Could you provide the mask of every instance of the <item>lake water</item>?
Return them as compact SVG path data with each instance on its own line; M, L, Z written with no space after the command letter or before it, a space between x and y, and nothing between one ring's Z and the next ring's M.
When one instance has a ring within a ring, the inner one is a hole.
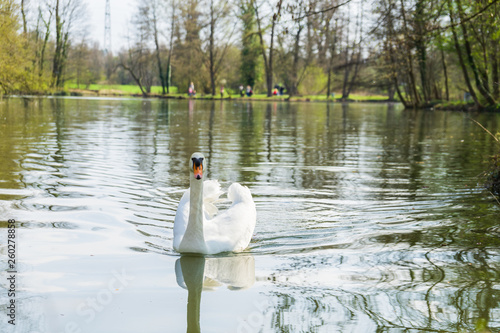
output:
M400 105L370 104L263 103L170 100L57 98L29 99L13 98L0 101L0 263L2 287L9 289L7 251L8 219L16 220L16 326L9 325L8 307L11 298L3 290L0 295L0 332L299 332L496 332L500 331L500 207L489 193L482 189L480 174L486 168L485 159L499 151L491 137L469 119L473 117L494 133L500 130L500 115L433 111L404 111ZM224 189L235 180L251 188L257 208L257 223L253 240L245 253L202 257L180 256L172 250L173 222L178 201L188 186L188 159L194 151L203 152L208 159L208 178L219 179Z

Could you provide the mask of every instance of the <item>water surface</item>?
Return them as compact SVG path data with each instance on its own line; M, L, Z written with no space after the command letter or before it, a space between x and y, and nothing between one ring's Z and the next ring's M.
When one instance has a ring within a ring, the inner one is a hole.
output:
M498 332L500 328L500 253L499 204L478 185L487 157L499 151L490 136L469 119L476 119L492 132L499 131L500 115L434 111L404 111L400 105L228 102L120 99L49 98L45 99L5 99L0 102L0 192L1 270L7 271L5 240L7 219L17 220L18 245L17 324L14 330L4 317L0 319L1 332L468 332ZM235 180L251 188L258 214L254 239L245 253L200 257L181 257L172 250L173 224L177 203L189 184L187 163L193 151L202 151L208 159L208 178L218 179L225 189ZM8 297L2 292L0 306L6 312Z

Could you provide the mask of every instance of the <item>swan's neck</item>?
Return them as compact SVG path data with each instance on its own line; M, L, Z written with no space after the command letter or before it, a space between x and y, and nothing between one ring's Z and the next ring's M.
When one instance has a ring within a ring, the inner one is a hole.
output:
M192 175L190 182L190 205L188 225L187 226L186 231L180 245L181 252L187 252L204 253L206 252L206 248L203 229L203 181L195 179Z

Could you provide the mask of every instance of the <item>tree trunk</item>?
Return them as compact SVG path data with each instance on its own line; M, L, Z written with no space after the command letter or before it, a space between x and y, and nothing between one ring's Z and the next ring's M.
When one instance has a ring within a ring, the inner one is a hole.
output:
M336 35L335 35L333 43L330 47L330 57L328 67L328 73L327 92L327 99L330 98L331 94L331 85L332 77L331 79L333 68L333 63L334 55L336 47Z
M258 28L258 32L265 69L267 89L267 96L272 97L273 68L274 41L275 33L275 29L276 23L280 14L281 8L282 0L279 0L277 5L278 9L278 13L274 14L272 19L270 41L269 56L266 55L266 51L263 38L263 31L261 27L261 20L259 16L258 8L255 3L255 1L252 1L253 6L255 11Z
M329 65L328 72L327 86L326 95L326 99L329 99L331 94L331 77L332 71L330 66Z
M274 40L275 30L276 20L274 16L273 19L271 31L269 53L269 59L268 57L269 62L267 67L269 71L266 71L267 93L267 97L272 97L273 77L273 64L274 44Z
M445 60L443 48L441 46L441 58L443 69L444 76L445 80L445 92L446 100L449 101L449 92L448 77L446 61Z
M465 63L463 57L461 49L459 43L457 33L454 26L454 21L451 3L451 1L447 0L451 25L451 29L455 48L459 59L460 67L461 67L465 82L473 99L477 107L482 107L482 106L473 87L472 86Z
M293 51L293 58L290 79L291 77L289 88L290 88L288 92L290 96L297 95L298 93L298 66L300 46L300 36L303 28L300 24L299 27L296 33Z
M63 42L61 46L61 56L59 62L59 72L57 78L57 86L59 87L63 86L63 81L64 83L63 77L63 73L65 68L67 56L68 55L68 51L69 31L64 34Z
M467 29L465 25L463 16L461 2L460 0L456 0L459 14L461 22L460 23L464 39L464 44L468 63L474 75L476 86L481 94L486 100L489 105L494 105L495 103L489 91L487 79L485 83L484 80L481 80L479 70L475 62L469 40L468 33Z
M127 66L122 63L117 66L120 66L126 70L130 73L132 77L139 87L143 96L143 97L147 97L148 95L142 84L140 79L139 78L130 67Z
M45 52L46 48L50 35L50 28L52 15L51 11L50 14L48 21L45 21L42 17L43 22L45 26L45 34L41 50L40 58L39 73L39 77L43 76L43 71L45 59ZM41 11L40 10L40 15L42 15Z
M23 33L26 37L27 31L27 25L25 9L25 0L21 0L21 13L23 25Z
M343 81L342 88L342 99L346 99L348 97L347 93L347 89L348 79L350 73L349 54L349 47L346 47L345 54L346 52L345 59L345 65Z
M391 64L391 68L392 72L391 74L392 78L392 82L395 90L398 95L398 97L406 109L410 106L408 102L404 97L399 87L399 85L396 62L394 55L395 53L394 48L392 45L392 38L391 40L389 36L388 47L388 51L389 57Z
M497 101L500 97L500 92L499 71L498 56L496 52L492 53L491 57L492 67L492 71L493 91L493 98Z
M424 5L422 0L421 0L416 3L415 18L416 32L415 45L417 56L422 87L423 96L426 103L428 103L430 99L430 86L427 75L427 53L424 33L425 29L423 25L424 17Z
M331 79L333 67L333 61L336 48L337 28L337 24L336 22L335 27L333 41L331 41L331 37L332 36L328 35L327 40L329 44L327 46L330 52L330 58L328 64L328 70L327 68L328 76L327 88L326 99L330 98L331 94ZM326 56L326 49L325 51L325 58Z
M60 4L59 0L56 0L55 15L56 25L55 23L56 33L56 47L53 60L52 83L52 87L56 86L57 81L57 77L60 69L59 69L61 54L61 41L62 37L61 34L62 26L61 19L59 11L59 4Z
M160 81L162 86L162 93L164 96L166 92L165 88L166 84L165 82L165 78L163 74L163 69L161 61L160 53L160 49L158 37L157 20L156 12L157 8L153 8L153 30L156 53L156 56L159 74Z
M215 68L214 49L215 45L214 44L214 34L215 26L214 9L213 0L211 0L210 3L210 24L209 47L209 70L210 76L211 90L212 96L215 96L216 92L215 79Z
M170 93L171 77L171 61L173 46L174 31L175 23L175 18L176 0L172 0L172 7L171 26L171 30L169 44L169 49L166 70L167 71L166 76L166 85L167 93Z
M351 92L358 74L361 63L361 47L357 55L357 59L354 65L354 72L348 85L346 97L344 98L348 98Z
M416 87L416 83L415 76L413 70L413 59L411 51L409 44L410 43L410 39L408 31L406 16L403 0L401 0L401 8L403 20L403 24L405 40L404 41L405 49L406 56L407 54L406 60L408 69L408 73L410 84L410 90L412 97L412 101L413 107L417 107L420 103L420 99Z

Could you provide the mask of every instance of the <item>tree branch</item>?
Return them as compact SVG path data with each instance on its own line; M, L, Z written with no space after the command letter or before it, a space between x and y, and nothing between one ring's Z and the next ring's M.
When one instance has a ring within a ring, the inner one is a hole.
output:
M297 21L309 16L311 16L323 13L330 11L333 11L351 2L353 0L346 0L346 1L340 4L336 5L323 9L315 11L312 11L308 12L302 16L294 19L295 20ZM499 0L495 0L497 1Z
M472 20L483 13L489 8L493 5L495 4L500 0L493 0L493 1L484 7L479 11L472 15L464 18L458 22L449 24L443 27L440 27L440 26L427 30L427 32L433 32L439 30L444 30L455 27Z

